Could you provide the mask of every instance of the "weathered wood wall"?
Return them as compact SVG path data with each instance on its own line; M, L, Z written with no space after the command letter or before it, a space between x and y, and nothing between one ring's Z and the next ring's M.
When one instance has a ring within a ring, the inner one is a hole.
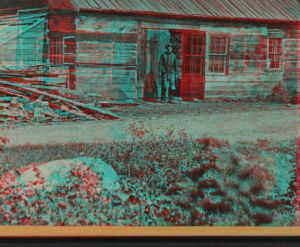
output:
M120 17L91 14L81 14L71 17L52 16L49 20L49 35L45 31L48 25L47 20L44 16L28 16L19 21L18 25L12 25L10 29L1 29L0 43L1 47L1 63L10 68L23 68L46 63L43 53L47 52L43 46L43 37L49 38L74 36L76 40L76 90L83 93L95 91L119 100L141 98L145 77L153 70L155 80L158 80L158 66L159 58L170 39L170 31L186 30L205 31L207 38L206 42L205 97L236 97L251 96L255 91L269 93L276 84L283 81L287 84L296 87L299 64L299 39L297 26L290 28L285 25L276 25L210 21L200 22L188 20L165 19L137 17ZM213 74L208 71L209 42L210 36L221 34L229 37L228 52L226 71L223 75ZM284 46L284 68L276 71L268 69L267 46L268 38L282 38ZM245 54L245 39L261 45L262 53L260 67L252 72L247 68L247 60ZM58 77L51 77L47 82L49 86L55 85L64 86L67 78L69 66L65 64L51 65L49 69L50 74ZM27 55L25 61L23 58L25 46L28 53L35 54L31 51L35 49L37 56ZM33 38L37 40L36 45L32 42Z
M83 92L95 91L104 94L110 98L119 100L126 99L135 99L137 91L137 64L138 42L138 28L136 22L127 22L120 20L116 20L92 16L78 16L76 21L77 61L77 85L76 90Z
M251 96L256 92L268 94L276 84L283 81L283 68L278 70L272 70L268 69L268 38L278 38L287 39L287 25L271 25L260 23L259 24L235 22L203 21L201 22L185 20L154 20L150 18L147 20L143 19L139 19L139 23L142 29L147 29L180 30L185 30L206 31L206 44L205 92L205 97L242 97ZM209 49L210 39L211 35L223 35L228 36L229 40L228 46L228 54L226 64L226 70L224 74L210 73L208 69ZM246 56L245 51L245 39L250 40L255 44L259 44L261 51L261 57L259 57L258 68L250 71L247 65L249 61Z
M21 14L23 15L16 16L7 22L0 23L1 27L0 34L1 43L0 41L0 51L2 66L6 67L12 70L22 70L39 65L43 64L43 48L45 24L46 21L45 14Z
M300 81L300 72L299 74L300 66L300 25L292 25L294 26L290 26L288 33L288 39L285 40L284 47L284 81L286 86L291 89L299 92L298 84Z
M229 38L229 49L227 62L228 64L228 72L223 75L217 75L211 74L208 70L208 65L206 68L205 93L205 97L243 97L252 96L257 92L261 94L268 94L272 92L272 88L277 84L283 81L283 68L275 70L269 69L268 64L268 38L282 38L283 42L287 37L285 27L281 28L267 27L267 32L258 29L252 33L236 35L232 33L229 27L227 34ZM245 40L249 41L261 48L261 56L258 57L257 68L253 70L247 66L251 61L247 56L245 48ZM212 34L216 34L216 32L208 32L208 35ZM206 59L208 62L208 55Z

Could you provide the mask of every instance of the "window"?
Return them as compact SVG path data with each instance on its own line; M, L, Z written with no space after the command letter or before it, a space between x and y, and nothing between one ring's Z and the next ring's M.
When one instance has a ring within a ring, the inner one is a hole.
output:
M76 43L76 41L74 37L64 37L64 46L63 55L64 64L74 64L75 62Z
M56 65L62 65L63 63L63 42L62 38L58 38L56 37L51 39L50 52L51 56L50 57L50 63Z
M210 38L209 57L209 64L208 69L209 67L209 72L214 73L225 73L225 67L227 55L228 39L226 36L211 36Z
M39 38L37 38L37 61L39 64L46 63L48 62L49 46L49 38L41 37Z
M262 57L261 48L262 40L258 39L246 39L245 42L245 51L246 69L249 70L256 70L260 68L260 58Z
M270 38L269 41L269 50L268 57L270 61L270 69L277 69L281 68L282 60L282 39L278 38Z
M35 38L25 38L27 39L23 39L22 48L22 60L24 64L29 64L27 65L35 64L37 59L37 39Z
M202 61L204 42L204 38L202 37L192 36L188 36L186 42L185 51L185 55L184 59L185 59L184 65L185 63L184 73L189 74L200 74L201 72Z
M50 57L50 63L56 65L70 64L74 64L75 62L76 45L76 41L74 37L62 37L64 38L59 37L55 37L51 39L50 52L51 56Z

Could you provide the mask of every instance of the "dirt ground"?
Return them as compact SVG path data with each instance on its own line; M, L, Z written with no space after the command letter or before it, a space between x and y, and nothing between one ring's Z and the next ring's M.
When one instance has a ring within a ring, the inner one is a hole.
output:
M139 126L141 120L146 128L152 135L157 136L165 135L166 129L170 128L176 131L183 129L189 136L194 137L210 136L227 139L231 142L253 140L257 139L282 140L298 136L298 115L297 106L293 106L273 105L236 102L176 102L172 104L147 103L137 106L116 106L105 109L116 113L122 118L118 120L86 121L76 122L68 122L45 124L39 124L24 126L14 126L9 129L3 129L1 135L10 139L8 146L25 145L23 144L36 145L40 145L72 142L76 143L81 142L110 141L132 141L132 135L128 128L135 123Z

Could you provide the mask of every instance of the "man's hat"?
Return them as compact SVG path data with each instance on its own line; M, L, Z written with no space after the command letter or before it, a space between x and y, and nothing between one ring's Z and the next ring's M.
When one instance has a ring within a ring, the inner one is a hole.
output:
M173 49L173 45L174 44L170 43L166 45L165 48L168 49L168 47L172 47Z

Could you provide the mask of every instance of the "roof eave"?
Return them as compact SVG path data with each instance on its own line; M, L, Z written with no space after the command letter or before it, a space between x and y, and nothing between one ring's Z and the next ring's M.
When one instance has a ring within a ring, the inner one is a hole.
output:
M254 19L248 18L240 18L218 17L199 16L191 15L187 16L185 15L169 14L153 12L141 12L121 11L111 10L91 9L78 9L77 12L80 13L92 13L113 14L124 15L137 16L141 16L139 17L145 16L152 17L152 16L156 17L169 18L190 19L197 20L225 20L229 21L248 22L254 22L273 23L283 23L300 24L300 20L286 20L274 19L252 18Z

